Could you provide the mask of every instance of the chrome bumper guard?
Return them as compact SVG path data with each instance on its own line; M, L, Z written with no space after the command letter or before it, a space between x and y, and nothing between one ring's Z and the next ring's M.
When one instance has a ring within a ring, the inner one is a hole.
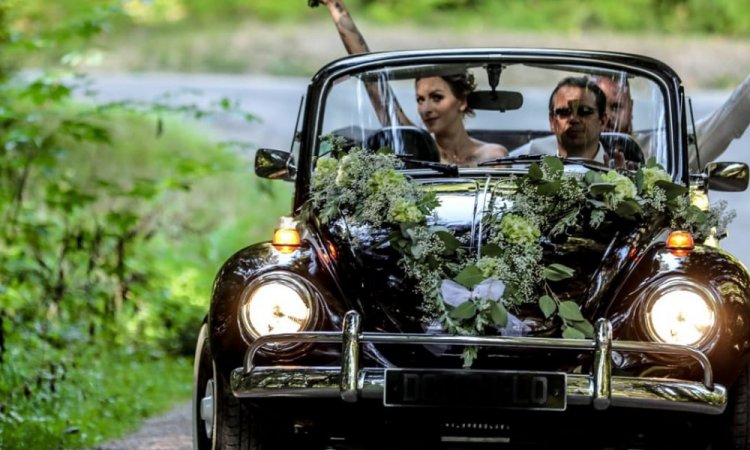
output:
M231 387L235 397L246 398L287 397L308 398L340 398L348 402L355 402L359 399L384 399L385 368L359 368L360 343L413 345L418 344L433 344L589 351L594 353L594 366L591 374L567 374L567 405L590 405L599 411L612 407L641 408L711 414L721 414L727 405L727 389L714 383L710 363L704 354L694 349L677 345L613 340L611 322L600 318L595 325L595 339L569 339L491 336L467 336L360 332L360 314L351 311L346 314L341 332L304 332L263 336L255 341L246 352L244 366L233 371L231 375ZM625 352L656 353L689 356L698 361L703 368L704 376L702 382L657 378L612 376L612 351ZM342 343L341 367L279 366L254 366L253 361L258 350L269 343Z

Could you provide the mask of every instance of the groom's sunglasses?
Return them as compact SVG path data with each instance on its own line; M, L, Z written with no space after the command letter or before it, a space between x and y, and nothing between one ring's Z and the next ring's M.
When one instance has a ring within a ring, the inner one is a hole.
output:
M556 108L553 112L556 117L564 119L569 118L574 114L578 117L587 117L593 115L596 111L595 109L589 106L581 105L575 109L567 107Z

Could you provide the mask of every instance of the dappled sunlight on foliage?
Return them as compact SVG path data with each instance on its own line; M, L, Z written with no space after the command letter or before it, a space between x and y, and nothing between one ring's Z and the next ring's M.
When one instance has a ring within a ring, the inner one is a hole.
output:
M272 227L244 212L250 199L268 215L288 213L288 189L260 189L247 160L232 149L209 142L193 123L208 113L196 107L118 103L105 106L75 103L72 95L84 76L69 66L71 50L85 52L80 43L102 29L106 20L93 15L88 27L46 30L41 38L29 21L27 34L0 35L1 78L0 91L0 448L66 448L90 445L132 427L139 418L158 412L189 393L191 351L209 298L212 279L229 252L254 238L255 226ZM38 74L14 77L12 57L54 47L62 62ZM161 376L169 373L169 384Z

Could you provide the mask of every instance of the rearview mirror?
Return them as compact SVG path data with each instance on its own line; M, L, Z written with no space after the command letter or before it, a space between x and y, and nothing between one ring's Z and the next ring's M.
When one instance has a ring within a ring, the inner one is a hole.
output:
M285 151L262 148L256 151L255 160L255 173L260 177L274 180L279 179L290 181L294 179L295 175L295 168L291 161L291 154Z
M520 92L495 90L497 91L475 91L470 93L467 98L468 106L473 109L480 110L493 110L503 112L509 110L515 110L520 108L523 104L523 97Z
M704 176L706 177L707 183L709 189L718 191L735 192L745 191L748 187L749 173L748 164L740 162L712 162L707 164L704 170Z

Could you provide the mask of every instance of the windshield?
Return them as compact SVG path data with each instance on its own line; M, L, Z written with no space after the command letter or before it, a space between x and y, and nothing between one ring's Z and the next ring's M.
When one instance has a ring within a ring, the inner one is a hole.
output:
M409 158L455 164L461 167L475 167L504 155L509 156L547 154L590 160L613 167L617 159L612 156L619 151L632 169L653 157L666 168L669 156L665 131L665 100L659 84L643 75L605 67L541 64L482 64L425 64L387 68L352 74L334 80L325 96L321 135L342 137L347 146L360 146L374 150L388 147ZM330 150L330 145L323 141L317 151L321 157Z

